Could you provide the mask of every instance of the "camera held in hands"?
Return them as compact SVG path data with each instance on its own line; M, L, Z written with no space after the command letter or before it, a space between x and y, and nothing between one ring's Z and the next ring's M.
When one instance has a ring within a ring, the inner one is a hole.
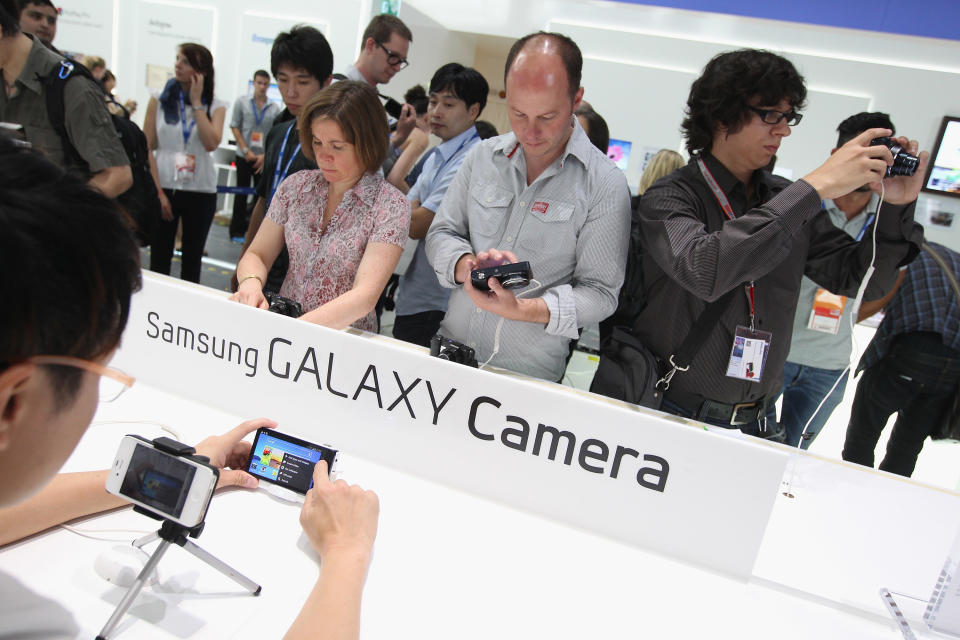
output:
M891 151L894 161L893 165L887 167L885 177L897 176L910 176L914 175L919 165L919 158L910 154L898 143L894 139L887 137L882 137L871 140L870 146L885 146Z
M298 302L289 298L284 297L272 292L264 292L264 295L269 305L268 311L295 318L297 318L303 315L302 305Z
M478 367L474 349L454 340L445 337L440 334L437 334L432 337L430 351L432 356L473 367Z
M488 281L492 277L496 278L502 287L506 289L522 288L528 285L533 276L529 261L520 262L475 269L471 272L472 285L479 290L490 291Z

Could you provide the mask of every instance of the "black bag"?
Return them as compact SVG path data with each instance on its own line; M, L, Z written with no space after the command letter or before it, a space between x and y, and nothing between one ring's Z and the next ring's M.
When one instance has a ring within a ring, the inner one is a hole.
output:
M590 388L591 392L658 410L662 401L662 392L656 386L661 377L661 366L658 360L642 342L624 327L619 326L614 328L612 333L601 347L601 357Z
M161 211L159 196L149 166L149 151L144 133L129 117L124 108L124 115L110 114L114 128L129 161L133 180L133 185L116 199L127 214L139 241L142 246L147 246L160 219ZM81 64L64 60L49 75L40 79L43 86L49 121L61 139L67 159L72 165L83 166L87 165L70 140L65 127L66 106L64 101L65 87L68 80L75 76L85 77L90 81L96 83L88 70Z
M960 441L960 388L958 388L951 403L944 412L930 436L932 440L943 440ZM922 248L936 261L949 281L958 302L960 302L960 285L944 259L928 244L924 243Z

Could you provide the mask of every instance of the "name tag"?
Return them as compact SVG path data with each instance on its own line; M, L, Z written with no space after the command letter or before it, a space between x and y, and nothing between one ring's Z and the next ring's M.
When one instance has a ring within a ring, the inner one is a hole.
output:
M174 180L178 182L188 182L193 181L195 177L196 161L195 155L182 152L177 152L174 156L175 171L174 176Z
M264 136L262 132L256 131L251 132L251 137L250 146L262 149L263 145Z
M767 355L772 338L772 333L765 331L752 331L748 327L737 326L726 376L756 382L761 381Z
M847 301L847 297L834 294L822 288L818 288L815 296L808 323L807 328L811 330L832 334L838 333L842 315Z

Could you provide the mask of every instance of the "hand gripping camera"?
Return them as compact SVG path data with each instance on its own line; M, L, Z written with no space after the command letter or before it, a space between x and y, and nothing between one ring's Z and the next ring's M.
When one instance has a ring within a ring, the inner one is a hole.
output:
M898 176L913 176L919 165L919 158L910 154L898 143L894 140L888 137L882 137L871 140L870 146L885 146L891 151L894 161L893 165L887 167L885 177Z

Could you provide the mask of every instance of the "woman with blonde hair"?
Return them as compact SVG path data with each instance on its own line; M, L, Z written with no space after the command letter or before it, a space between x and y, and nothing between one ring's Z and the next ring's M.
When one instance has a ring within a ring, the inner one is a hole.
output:
M649 187L657 180L671 173L685 164L683 157L677 152L669 149L660 149L649 162L641 177L638 190L638 196L642 196Z
M232 299L251 306L269 308L262 290L269 268L286 242L291 262L279 295L298 301L305 311L301 319L338 329L349 326L373 332L378 331L374 308L399 259L408 236L411 206L404 195L377 173L387 152L389 134L384 110L375 91L364 83L343 80L317 93L301 110L297 123L302 151L319 169L301 171L285 179L277 190L264 221L237 267L239 286Z

